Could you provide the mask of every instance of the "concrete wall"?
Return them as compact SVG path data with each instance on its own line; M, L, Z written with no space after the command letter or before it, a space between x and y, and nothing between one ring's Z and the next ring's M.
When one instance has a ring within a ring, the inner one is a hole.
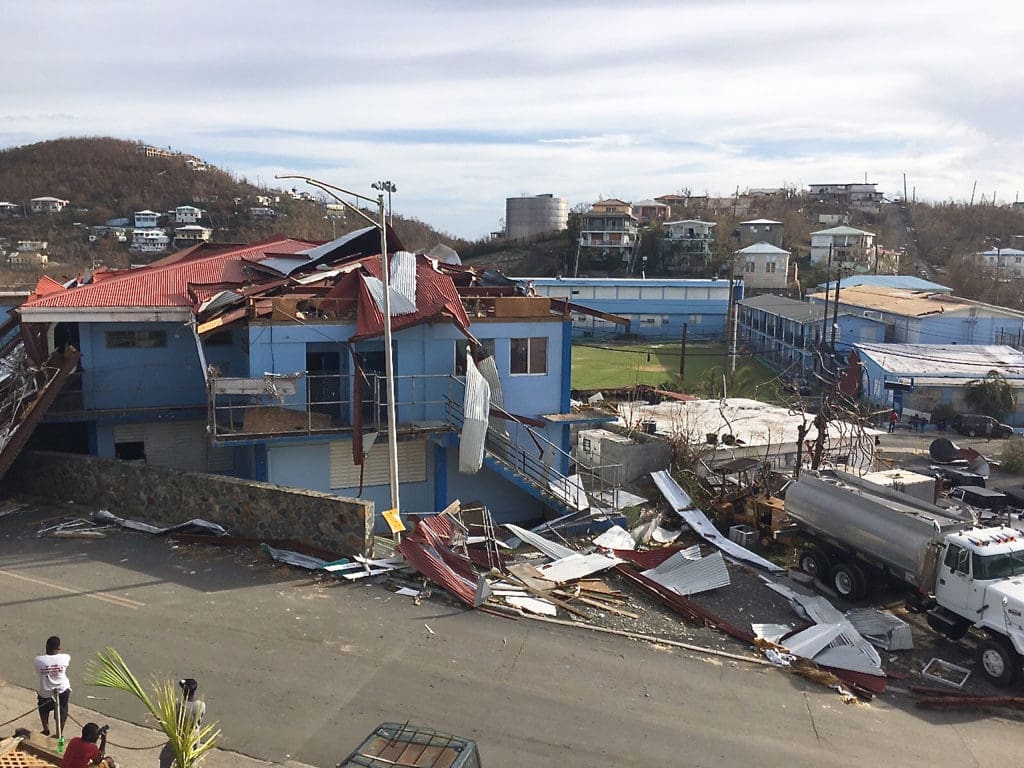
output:
M4 480L4 491L23 493L52 500L106 508L115 514L156 524L174 524L198 517L224 526L233 535L252 538L291 539L347 556L372 550L373 502L231 478L171 470L152 466L74 454L24 451Z

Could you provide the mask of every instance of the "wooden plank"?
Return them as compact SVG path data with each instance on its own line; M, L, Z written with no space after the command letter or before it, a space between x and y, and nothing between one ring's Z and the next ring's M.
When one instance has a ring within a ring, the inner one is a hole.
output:
M574 615L589 621L592 617L588 614L579 610L565 602L552 597L550 593L543 590L535 589L525 582L520 580L526 590L535 596L546 600ZM512 577L519 580L513 573Z

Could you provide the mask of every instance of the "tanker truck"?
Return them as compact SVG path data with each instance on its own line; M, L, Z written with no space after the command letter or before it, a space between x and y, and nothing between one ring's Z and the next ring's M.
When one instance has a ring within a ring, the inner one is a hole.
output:
M954 640L962 640L973 627L979 634L977 656L981 672L994 684L1004 688L1019 678L1024 664L1024 542L1019 531L1005 527L977 528L969 516L959 510L942 508L840 471L806 472L785 491L785 511L810 545L799 556L800 569L830 584L842 597L855 601L866 596L870 576L884 575L913 588L932 629Z

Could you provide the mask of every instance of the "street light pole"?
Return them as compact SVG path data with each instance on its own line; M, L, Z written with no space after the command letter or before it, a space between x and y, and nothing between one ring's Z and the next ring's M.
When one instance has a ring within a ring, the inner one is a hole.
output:
M393 224L393 218L391 202L391 194L397 192L397 186L389 180L384 181L378 181L371 184L371 188L387 193L388 224Z
M382 303L386 390L386 405L388 432L389 474L391 497L391 508L396 516L400 513L400 499L398 473L396 414L394 384L390 290L390 274L387 245L387 225L383 190L374 199L306 176L290 175L277 175L278 179L299 179L322 190L380 230L381 268L383 291ZM366 213L337 195L336 191L370 203L375 203L377 207L377 219L370 218ZM400 541L400 533L396 532L394 536L396 541ZM390 182L386 182L392 191L395 187Z

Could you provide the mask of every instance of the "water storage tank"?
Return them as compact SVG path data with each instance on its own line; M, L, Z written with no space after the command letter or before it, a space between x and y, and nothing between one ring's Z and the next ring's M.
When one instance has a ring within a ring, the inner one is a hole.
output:
M506 238L510 241L525 241L545 233L560 231L566 229L568 217L568 202L565 198L554 197L551 193L541 195L506 198Z

